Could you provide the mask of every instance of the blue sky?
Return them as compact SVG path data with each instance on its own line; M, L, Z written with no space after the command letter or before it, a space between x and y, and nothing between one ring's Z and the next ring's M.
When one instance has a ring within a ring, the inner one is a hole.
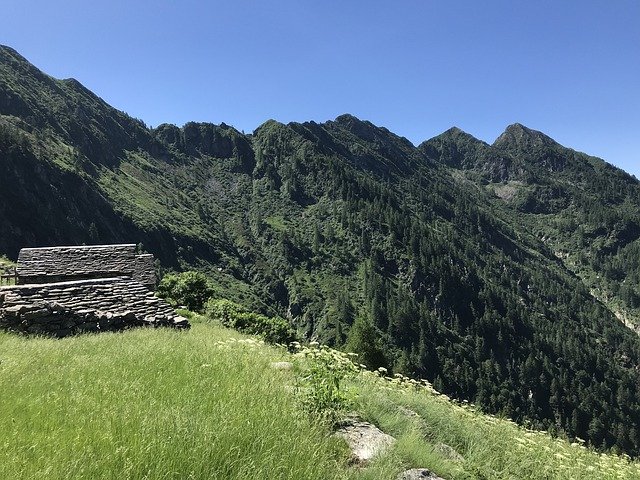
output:
M640 1L636 0L510 0L464 1L396 0L145 1L64 1L2 0L1 43L11 46L44 71L58 78L74 77L111 104L153 126L166 122L181 125L190 120L230 124L249 133L270 117L280 121L325 121L347 112L385 127L417 144L455 125L490 144L511 123L519 122L546 133L568 147L601 157L640 177Z

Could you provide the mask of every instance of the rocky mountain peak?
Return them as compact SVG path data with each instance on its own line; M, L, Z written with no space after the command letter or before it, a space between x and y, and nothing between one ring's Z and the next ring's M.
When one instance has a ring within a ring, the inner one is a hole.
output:
M469 135L457 126L453 126L447 130L442 134L451 136L458 135Z
M508 126L504 132L494 141L493 146L499 148L508 148L527 149L533 147L552 146L559 145L552 138L539 131L531 129L519 123L515 123Z
M353 115L348 113L347 113L339 115L340 116L336 117L335 122L344 125L348 125L356 123L364 123L359 119Z
M361 120L358 118L350 114L344 114L339 116L335 119L334 123L345 129L358 137L368 140L373 140L379 133L379 128L370 122Z

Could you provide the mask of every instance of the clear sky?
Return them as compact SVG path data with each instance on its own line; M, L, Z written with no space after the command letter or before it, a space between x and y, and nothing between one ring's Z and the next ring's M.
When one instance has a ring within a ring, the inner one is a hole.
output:
M249 133L270 117L283 122L313 120L321 122L347 112L385 127L417 144L455 125L490 144L509 124L518 122L548 134L562 144L601 157L640 177L640 0L632 0L244 0L210 1L174 0L69 0L65 1L1 0L0 43L13 47L42 70L58 78L74 77L114 106L154 126L166 122L181 125L191 120L230 124Z

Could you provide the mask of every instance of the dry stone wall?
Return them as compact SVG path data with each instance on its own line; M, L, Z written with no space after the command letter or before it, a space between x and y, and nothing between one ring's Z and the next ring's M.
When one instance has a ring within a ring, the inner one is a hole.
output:
M77 246L34 248L24 248L20 250L17 267L17 284L27 284L46 283L99 278L110 278L122 276L130 276L151 289L155 288L156 280L153 255L148 254L140 255L136 254L136 244L122 244L118 245Z
M26 333L35 333L61 337L84 332L118 330L134 326L168 326L176 328L190 328L186 319L176 314L170 305L156 296L143 285L132 278L121 277L119 278L75 281L36 285L19 285L0 288L0 328Z
M155 260L153 254L140 254L135 256L134 260L132 264L131 276L142 284L150 289L155 289L157 281L154 262Z

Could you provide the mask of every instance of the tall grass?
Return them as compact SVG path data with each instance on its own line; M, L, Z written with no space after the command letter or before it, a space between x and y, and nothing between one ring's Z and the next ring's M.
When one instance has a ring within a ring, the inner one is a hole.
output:
M473 408L452 402L431 389L399 378L389 382L370 372L360 372L348 387L357 395L354 405L361 415L398 439L397 444L364 468L348 466L348 450L342 441L330 437L326 424L315 421L306 413L294 387L296 371L272 369L271 362L293 359L289 354L211 323L198 323L196 317L191 331L141 329L57 340L20 337L0 332L0 479L341 479L395 479L402 470L415 467L428 468L448 480L491 479L640 479L640 464L623 457L601 454L539 432L528 431L508 421L481 414ZM441 445L445 444L463 457L454 456Z
M640 463L625 456L598 453L581 445L552 437L548 433L527 430L506 419L483 414L467 404L458 404L432 390L429 386L420 386L402 379L382 380L368 371L358 379L359 411L368 419L399 439L393 452L379 460L377 468L391 470L410 465L428 467L447 479L495 479L570 480L640 479ZM443 443L454 450L453 455L442 447Z
M116 334L104 334L59 340L22 338L0 332L0 479L170 479L341 478L346 474L338 462L347 457L342 444L327 437L326 432L302 414L287 386L286 373L274 370L268 365L282 354L251 340L232 341L236 335L215 326L197 324L188 332L142 329Z

